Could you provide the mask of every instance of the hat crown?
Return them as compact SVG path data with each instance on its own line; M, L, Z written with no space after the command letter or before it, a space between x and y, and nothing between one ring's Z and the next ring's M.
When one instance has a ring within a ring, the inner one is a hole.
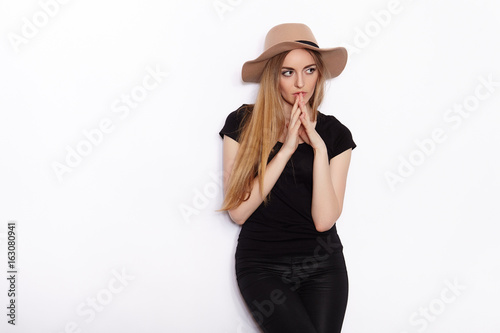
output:
M242 78L244 82L260 82L261 76L267 62L271 58L281 53L293 50L299 48L313 50L319 52L326 66L325 77L328 79L336 77L343 71L347 61L347 51L344 47L326 48L320 48L310 28L304 24L300 23L285 23L276 26L270 29L266 36L264 45L265 49L258 58L244 63L242 69Z
M264 46L266 50L277 44L284 42L309 41L318 44L311 30L307 25L299 23L285 23L276 26L271 29L266 36Z

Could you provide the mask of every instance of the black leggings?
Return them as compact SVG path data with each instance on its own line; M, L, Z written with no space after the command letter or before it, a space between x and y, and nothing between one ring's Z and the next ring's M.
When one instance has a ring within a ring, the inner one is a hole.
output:
M341 331L347 304L348 292L348 277L343 252L335 252L319 256L291 256L272 258L236 258L236 273L239 289L255 321L265 333L333 333Z

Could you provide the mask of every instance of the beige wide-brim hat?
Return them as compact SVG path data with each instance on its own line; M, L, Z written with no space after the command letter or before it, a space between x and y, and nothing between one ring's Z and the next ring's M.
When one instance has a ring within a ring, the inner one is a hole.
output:
M347 50L343 47L339 47L323 49L319 47L315 38L311 30L307 25L299 23L285 23L273 27L267 34L265 39L264 52L257 58L253 60L245 62L242 68L242 78L244 82L259 82L265 65L270 58L280 53L300 48L314 50L320 53L328 71L326 78L329 79L336 77L344 70L347 60Z

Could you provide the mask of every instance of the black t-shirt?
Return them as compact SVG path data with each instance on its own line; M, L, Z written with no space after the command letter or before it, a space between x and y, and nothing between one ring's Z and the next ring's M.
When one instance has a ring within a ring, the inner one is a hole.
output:
M312 147L305 143L301 143L288 162L270 193L269 199L267 204L262 203L246 221L242 226L239 236L236 254L237 258L288 255L307 255L316 256L334 252L342 251L343 247L337 233L336 226L325 232L318 232L315 228L311 213L312 195L312 171L314 154ZM349 129L333 116L318 112L316 130L325 142L330 159L350 148L356 147ZM243 122L249 118L253 105L244 104L228 115L224 126L219 133L222 138L225 134L238 142ZM270 161L281 147L283 143L277 142L268 161Z

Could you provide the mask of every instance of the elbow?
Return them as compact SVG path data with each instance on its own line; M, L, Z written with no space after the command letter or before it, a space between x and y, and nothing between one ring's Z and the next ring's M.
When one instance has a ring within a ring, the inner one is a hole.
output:
M238 225L243 225L247 218L243 216L240 212L237 211L237 209L231 209L233 210L229 210L228 213L232 221L236 223Z
M332 224L331 222L329 223L315 224L316 230L319 232L326 232L330 230L333 226L335 224L335 220Z
M340 213L334 216L313 218L314 223L315 227L318 232L326 232L330 230L333 227L340 216Z

